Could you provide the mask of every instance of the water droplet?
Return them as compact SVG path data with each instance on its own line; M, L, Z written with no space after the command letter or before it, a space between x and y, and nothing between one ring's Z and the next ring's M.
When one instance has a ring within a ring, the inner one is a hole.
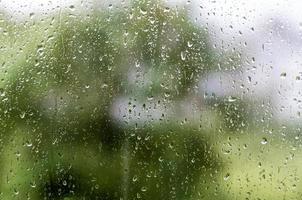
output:
M230 178L230 174L228 172L224 177L225 182L226 181Z
M75 7L74 5L70 5L69 8L71 11L74 11Z
M14 189L14 194L17 195L19 194L19 192L15 187Z
M236 97L230 96L228 98L228 102L234 102L238 99Z
M280 75L281 78L285 78L287 76L286 72L282 72Z
M31 19L34 17L35 13L31 12L29 15Z
M30 187L35 188L36 188L36 183L34 182L30 182Z
M27 113L23 112L19 115L21 119L24 119L26 115L26 114Z
M181 51L181 60L185 61L186 59L186 53L183 51Z
M170 97L170 93L169 92L165 92L164 95L167 99L168 98Z
M27 147L32 147L32 143L29 141L27 141L26 144Z
M109 85L104 83L101 87L103 89L109 87L107 86Z
M170 8L168 7L166 7L164 11L165 12L170 12Z
M261 143L262 144L264 145L268 143L268 142L267 138L263 137L265 138L262 138Z
M141 8L140 11L140 13L144 15L147 14L147 11Z
M141 190L142 192L146 192L147 190L147 188L146 187L142 187Z
M18 151L14 154L18 157L22 156L20 155L22 154Z

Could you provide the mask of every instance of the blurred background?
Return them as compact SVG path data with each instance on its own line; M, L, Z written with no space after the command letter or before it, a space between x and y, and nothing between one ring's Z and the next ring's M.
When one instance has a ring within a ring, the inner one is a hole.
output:
M302 162L301 121L302 45L302 2L295 0L246 1L154 0L42 0L38 1L18 0L1 0L0 8L0 199L207 199L256 199L299 199L301 195Z

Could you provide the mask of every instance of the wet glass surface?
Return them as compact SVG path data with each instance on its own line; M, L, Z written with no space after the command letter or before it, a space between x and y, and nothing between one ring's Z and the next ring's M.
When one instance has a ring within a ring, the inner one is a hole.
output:
M78 199L202 199L206 200L261 199L299 199L302 175L301 120L301 92L302 60L301 50L302 18L300 13L301 3L293 0L249 1L150 0L86 1L71 0L65 1L53 0L49 1L1 0L0 6L0 199L63 199L67 200Z

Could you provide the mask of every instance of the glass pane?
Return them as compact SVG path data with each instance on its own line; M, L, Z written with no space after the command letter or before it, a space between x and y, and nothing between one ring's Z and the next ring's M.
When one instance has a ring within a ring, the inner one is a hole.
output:
M302 161L301 134L301 50L302 19L300 12L301 2L292 0L249 1L239 0L228 1L170 0L70 0L66 1L54 0L27 1L23 0L0 0L0 199L8 200L13 199L120 199L193 199L217 200L250 199L300 199L302 171L299 166Z

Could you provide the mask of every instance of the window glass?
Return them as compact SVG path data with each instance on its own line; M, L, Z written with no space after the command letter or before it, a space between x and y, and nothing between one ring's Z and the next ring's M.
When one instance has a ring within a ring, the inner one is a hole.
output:
M302 174L301 123L301 94L302 58L301 50L302 18L300 10L302 3L296 0L272 0L268 1L220 0L207 1L193 0L65 0L16 1L2 0L0 6L0 199L62 199L66 200L77 199L181 199L229 200L238 199L299 199Z

